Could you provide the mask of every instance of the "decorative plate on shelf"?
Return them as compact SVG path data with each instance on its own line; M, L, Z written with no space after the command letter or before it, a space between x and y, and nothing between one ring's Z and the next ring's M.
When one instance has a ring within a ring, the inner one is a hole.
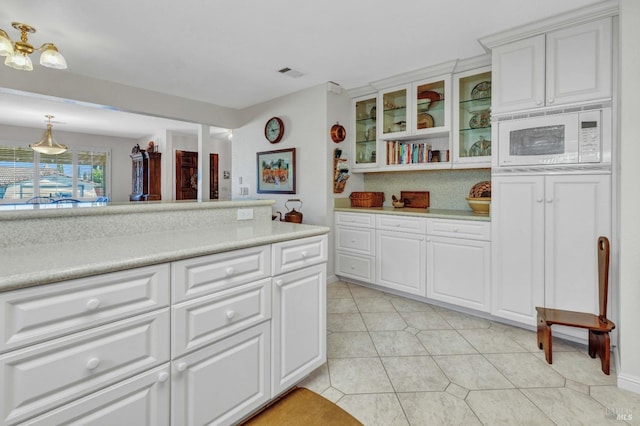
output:
M422 129L434 127L434 120L433 118L430 114L426 113L419 113L417 117L417 129Z
M473 144L470 148L468 154L469 157L487 156L491 156L491 141L486 139L482 136L480 136L480 139Z
M485 81L480 83L479 83L472 89L471 94L471 99L477 99L486 98L491 96L491 81Z
M438 101L442 100L442 97L440 93L434 91L426 90L418 93L418 100L429 99L430 101L428 108L433 107Z

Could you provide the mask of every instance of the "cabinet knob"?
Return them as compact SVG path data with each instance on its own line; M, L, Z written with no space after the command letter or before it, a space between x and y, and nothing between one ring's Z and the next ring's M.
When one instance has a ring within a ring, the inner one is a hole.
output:
M87 362L86 367L88 370L92 370L96 369L99 365L100 363L100 359L96 357L91 357Z
M235 271L233 267L229 267L225 269L226 276L229 276L233 275Z
M550 104L554 103L554 99L553 98L549 98L547 102Z
M226 312L226 316L228 319L232 319L235 315L235 311L234 310L230 310Z
M178 364L177 368L179 372L184 372L187 368L187 364L184 362L182 362Z
M552 203L553 201L554 200L550 197L548 198L547 198L546 202L548 203Z
M158 376L158 381L161 382L165 382L168 380L169 376L170 375L166 372L160 372Z
M350 269L351 267L351 270L355 270L356 269L355 265L351 265Z
M88 311L92 311L97 309L100 306L101 302L98 298L91 298L93 299L89 299L86 303L86 308Z
M283 280L276 280L276 286L281 287L282 287L283 283L284 284Z
M536 105L542 105L542 101L541 100L537 100L536 103Z
M453 232L459 232L459 228L455 227L454 229L453 227Z
M301 253L301 257L304 258L306 258L308 256L308 252L306 251L302 251Z
M356 241L357 240L353 239L352 238L351 243L356 243Z
M541 203L543 200L543 198L539 197L537 199L536 197L536 202L539 203Z

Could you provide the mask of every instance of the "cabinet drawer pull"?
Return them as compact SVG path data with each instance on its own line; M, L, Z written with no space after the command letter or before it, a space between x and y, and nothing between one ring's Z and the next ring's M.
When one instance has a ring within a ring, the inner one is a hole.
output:
M459 228L455 227L454 229L453 227L453 232L457 232L455 233L459 232Z
M96 369L99 365L100 363L100 359L96 357L91 357L87 362L86 367L88 370L92 370Z
M542 101L538 100L536 101L536 105L542 105Z
M308 252L306 251L302 251L301 254L302 258L306 258L308 256Z
M161 382L165 382L168 380L169 376L170 375L166 372L160 372L158 376L158 381Z
M235 311L234 310L230 310L226 312L226 316L228 319L232 319L235 315Z
M543 200L543 198L539 197L540 198L536 198L536 202L539 203L541 203Z
M184 362L182 362L178 364L177 368L179 372L184 372L187 368L187 364Z
M554 103L554 99L553 98L549 98L548 101L549 105L550 104Z
M355 265L351 265L351 270L355 270L356 268L356 266Z
M98 298L91 298L93 299L89 299L86 303L86 308L88 311L92 311L97 309L100 306L101 302Z
M283 283L284 284L283 280L276 280L276 286L278 287L282 287Z
M356 241L357 240L353 239L352 238L351 243L356 243Z
M553 201L554 200L550 197L546 199L547 203L552 203Z
M225 269L226 276L231 276L233 275L235 271L233 267L229 267Z

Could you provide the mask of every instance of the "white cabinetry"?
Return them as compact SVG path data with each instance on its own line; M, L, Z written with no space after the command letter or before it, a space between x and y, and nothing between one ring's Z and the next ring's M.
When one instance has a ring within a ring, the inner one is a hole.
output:
M490 232L491 222L470 221L439 219L427 219L427 297L433 299L476 310L486 312L490 312L491 254Z
M492 53L494 85L493 90L493 106L492 110L494 114L541 107L591 101L610 100L612 93L612 18L605 18L600 20L586 23L554 31L494 47Z
M514 176L493 176L492 183L493 254L493 292L492 311L494 315L530 325L536 325L535 306L541 306L597 313L597 263L596 242L599 235L611 236L611 175L588 175Z
M376 284L385 287L424 297L425 293L425 261L426 255L425 236L426 226L424 218L389 215L376 215L376 273L377 277Z
M232 424L265 403L270 399L270 334L268 321L255 326L182 357L172 363L171 421L172 425L200 425L204 424L221 425Z
M370 283L375 283L375 214L335 212L335 273L340 276L351 278Z
M272 396L275 396L292 386L312 371L326 362L326 267L324 263L274 277L273 313L272 328Z
M55 409L57 413L85 412L87 406L79 403L79 398L100 399L95 412L96 419L113 411L115 418L122 418L123 409L135 424L164 411L149 412L150 407L167 404L168 376L152 375L150 381L158 380L156 399L132 403L126 409L121 402L99 397L98 390L119 383L118 392L135 395L140 389L140 381L125 382L130 378L169 361L169 265L154 266L3 293L0 296L0 313L2 317L2 342L0 360L0 423L10 425L30 419ZM161 424L167 419L159 418L157 422Z

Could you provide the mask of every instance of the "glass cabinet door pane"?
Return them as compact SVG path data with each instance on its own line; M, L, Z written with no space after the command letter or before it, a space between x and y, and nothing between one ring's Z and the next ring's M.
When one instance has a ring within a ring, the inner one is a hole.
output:
M458 106L459 110L459 157L483 157L491 155L491 117L490 113L491 101L491 72L486 72L459 79L459 85L460 101Z
M406 131L407 121L407 89L402 89L396 91L385 93L384 92L382 101L383 109L383 134L386 134Z
M377 98L374 97L355 102L355 115L356 119L355 134L355 164L362 164L375 163L376 161L376 106Z
M446 113L444 100L445 96L445 80L441 80L417 86L416 94L417 98L415 117L415 124L416 130L421 130L436 127L443 127L445 124L445 115Z

